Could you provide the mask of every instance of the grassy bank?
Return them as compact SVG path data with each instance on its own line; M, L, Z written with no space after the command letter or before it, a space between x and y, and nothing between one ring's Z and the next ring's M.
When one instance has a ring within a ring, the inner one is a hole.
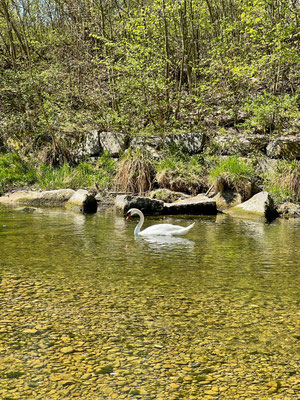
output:
M52 167L48 165L35 165L32 160L25 161L18 154L10 153L0 155L0 189L2 193L17 187L30 186L34 188L46 190L64 188L70 188L74 189L83 188L101 190L112 189L135 193L143 193L155 188L163 188L193 194L206 192L210 188L216 191L232 190L240 194L244 200L248 199L256 192L260 190L267 190L273 197L276 203L280 204L288 201L296 203L300 202L300 161L294 161L278 160L267 174L261 168L260 159L254 157L245 159L237 156L222 157L205 153L199 155L189 156L179 152L170 152L158 161L154 161L148 154L139 150L135 151L131 150L117 162L105 153L94 163L82 162L74 168L66 163L60 167Z

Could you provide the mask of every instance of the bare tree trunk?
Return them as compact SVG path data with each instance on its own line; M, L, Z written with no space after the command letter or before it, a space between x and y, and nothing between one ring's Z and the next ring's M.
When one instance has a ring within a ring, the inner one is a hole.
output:
M168 121L169 118L169 110L170 106L169 101L170 96L169 92L170 72L170 57L169 40L168 23L166 15L165 4L165 0L162 0L163 12L164 29L165 35L165 55L166 59L165 74L166 83L167 87L166 92L166 113L165 111L166 116L165 116Z

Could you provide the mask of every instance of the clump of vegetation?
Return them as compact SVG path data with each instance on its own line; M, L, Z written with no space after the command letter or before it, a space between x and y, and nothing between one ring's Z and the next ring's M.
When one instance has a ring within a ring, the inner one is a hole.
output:
M274 170L264 177L264 186L267 191L272 195L276 203L279 204L290 201L293 202L300 202L300 161L296 160L292 161L281 160L276 163Z
M72 167L66 162L62 167L56 168L45 164L38 168L37 173L37 180L36 184L43 189L56 189L68 187L72 189L98 187L107 187L112 186L115 172L115 162L113 158L104 153L97 161L94 165L86 162L81 162L77 167Z
M136 148L138 149L130 149L125 153L123 157L119 162L117 166L117 171L115 179L116 186L121 190L126 192L137 193L141 194L146 192L152 189L153 187L155 175L155 170L151 155L146 151L142 149Z
M176 154L170 154L159 162L156 165L157 172L156 179L160 186L174 191L185 192L195 194L207 190L208 184L206 174L206 170L202 158L195 156L187 157L178 153Z
M253 165L236 156L230 156L217 162L215 167L210 170L209 176L210 182L214 184L216 190L222 192L226 190L234 190L242 195L243 199L245 200L250 198L252 193L252 183L254 182L256 175Z
M82 162L74 168L65 162L61 167L54 167L47 164L43 164L35 168L32 163L26 162L17 153L8 153L0 156L0 193L9 190L10 185L19 186L34 185L42 189L49 190L53 189L68 188L76 189L84 187L86 188L99 187L109 187L113 185L116 164L113 158L104 153L94 165L86 162Z
M249 129L257 129L262 131L265 133L269 133L284 128L285 123L299 114L297 103L298 99L298 95L291 96L287 94L276 96L270 93L265 92L257 96L253 99L247 99L245 105L245 109L250 115L250 116L243 125Z
M14 185L28 185L34 183L36 180L36 174L34 169L29 166L29 164L22 160L20 156L14 153L9 153L0 155L0 193L6 190L9 186Z

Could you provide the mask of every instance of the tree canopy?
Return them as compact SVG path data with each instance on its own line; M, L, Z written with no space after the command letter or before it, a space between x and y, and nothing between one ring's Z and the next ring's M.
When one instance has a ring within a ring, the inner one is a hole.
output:
M6 140L20 140L24 146L28 142L37 148L47 144L58 148L61 140L78 140L78 134L95 127L105 130L125 130L132 133L140 131L165 133L172 130L197 129L220 112L232 115L238 123L240 110L253 115L247 127L255 128L255 111L263 120L265 131L275 130L276 119L267 122L263 119L266 107L278 109L283 121L298 113L300 82L299 76L300 56L300 9L298 0L70 0L0 0L0 136Z

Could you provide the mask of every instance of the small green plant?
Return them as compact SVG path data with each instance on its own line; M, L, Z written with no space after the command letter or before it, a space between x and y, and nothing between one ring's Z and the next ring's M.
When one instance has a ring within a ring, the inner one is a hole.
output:
M212 168L209 174L210 182L214 184L216 190L222 192L228 189L232 189L236 191L242 195L243 199L247 199L251 196L252 188L252 183L254 180L256 175L253 165L236 156L231 156L224 159L219 160L214 168Z
M117 171L115 181L117 187L126 192L139 193L143 193L148 191L152 189L154 181L155 174L155 170L151 155L147 151L137 148L139 149L129 149L123 157L119 162L117 166Z
M34 170L28 163L21 159L19 155L15 153L8 153L6 154L0 155L0 192L5 190L11 185L18 185L22 186L34 183L36 179L36 174Z
M264 176L264 187L273 197L276 203L279 204L289 201L294 202L300 202L300 161L295 160L293 161L279 160L276 165L273 171Z
M299 115L299 110L297 105L298 95L291 96L288 94L278 96L265 92L253 99L247 98L244 109L251 115L244 124L244 126L249 129L259 129L266 133L267 132L271 132L282 129L284 127L284 123L290 119Z

